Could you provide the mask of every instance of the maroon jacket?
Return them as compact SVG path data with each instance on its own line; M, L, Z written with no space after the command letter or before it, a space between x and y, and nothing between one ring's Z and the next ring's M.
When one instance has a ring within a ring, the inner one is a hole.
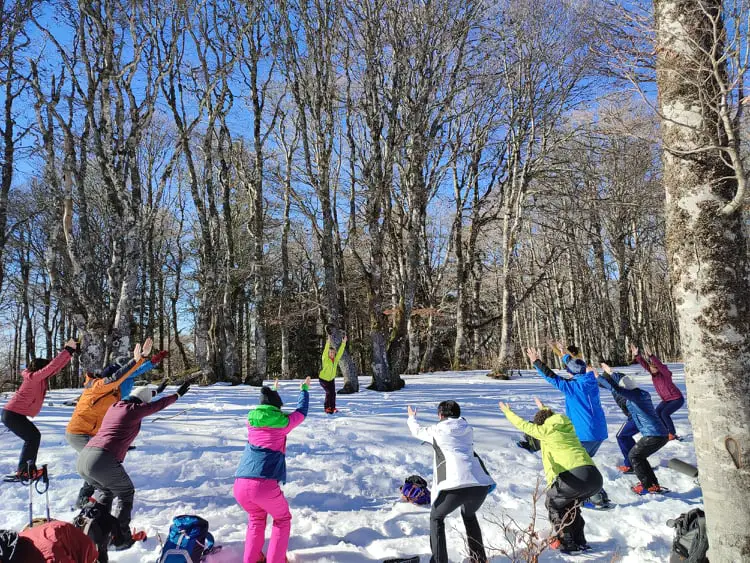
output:
M105 415L98 433L87 443L86 448L99 448L109 452L119 461L123 461L130 446L139 433L142 419L163 409L176 402L179 396L174 394L149 403L143 403L137 400L130 402L133 400L120 401L111 406Z
M661 362L657 356L652 354L648 359L658 370L656 374L652 373L648 362L639 354L635 357L638 362L646 371L652 375L652 380L656 391L663 401L670 401L679 399L683 397L682 393L673 382L672 378L673 376L672 372Z

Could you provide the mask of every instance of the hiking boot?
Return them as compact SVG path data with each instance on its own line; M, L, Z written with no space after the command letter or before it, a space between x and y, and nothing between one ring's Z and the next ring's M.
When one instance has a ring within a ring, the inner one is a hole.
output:
M583 551L585 548L575 543L576 542L562 540L558 538L556 538L551 541L549 545L550 549L557 550L563 553L568 554Z
M665 490L660 485L656 484L651 486L646 491L650 494L659 494L664 492Z
M617 469L624 474L630 474L634 473L633 467L625 465L619 465L621 466L617 466Z
M678 441L682 441L682 438L679 436L675 434L669 433L668 436L668 440L671 441L675 440Z
M334 410L330 408L325 408L325 413L328 414L333 414Z

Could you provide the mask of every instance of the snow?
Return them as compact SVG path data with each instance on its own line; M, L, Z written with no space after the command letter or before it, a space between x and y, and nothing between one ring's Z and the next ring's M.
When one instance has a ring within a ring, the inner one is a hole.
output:
M288 483L283 487L293 512L289 562L357 563L420 554L423 562L429 560L429 509L398 502L398 487L409 474L419 474L431 480L432 448L411 437L406 426L406 404L417 406L421 424L436 423L436 405L445 398L459 401L463 414L474 427L475 447L498 485L480 510L480 521L490 554L493 546L505 546L499 522L508 516L525 526L530 522L532 493L543 475L540 457L515 446L519 434L498 411L498 400L509 401L518 414L530 418L535 410L534 395L558 411L563 409L562 394L528 370L511 381L495 381L476 371L435 373L406 376L407 387L395 393L362 392L337 398L340 414L331 416L323 414L323 391L313 382L309 418L290 434L287 453ZM196 388L157 416L179 415L163 421L145 420L134 451L129 452L124 463L136 487L133 525L146 531L151 539L123 553L110 552L111 562L154 562L160 549L157 534L165 534L174 515L191 512L205 517L223 550L207 560L214 563L242 561L246 516L232 496L233 475L246 442L245 416L250 406L257 404L258 388L217 386ZM628 489L637 480L631 475L620 475L616 468L622 461L614 436L625 418L607 391L601 393L611 435L594 459L604 476L606 489L617 507L609 511L584 511L587 537L594 550L576 558L547 551L540 561L589 560L635 562L665 561L668 557L673 531L665 522L701 502L701 492L693 479L663 467L672 456L695 464L695 456L685 407L673 416L684 442L672 441L651 458L661 484L673 490L670 495L638 497ZM77 390L49 391L44 409L35 422L43 435L39 463L49 463L52 476L49 494L52 516L69 522L77 514L70 509L82 482L75 471L76 452L66 444L63 433L73 408L61 404L78 396ZM21 529L28 520L28 489L19 484L2 483L3 506L0 528ZM446 522L451 561L460 561L467 557L460 514L454 513ZM21 442L6 431L0 435L0 467L5 474L14 469ZM280 382L280 392L288 407L295 405L300 382ZM632 374L658 399L645 372L635 367L621 369ZM548 528L542 495L537 507L540 515L537 527ZM35 494L35 516L44 515L44 497ZM684 390L683 366L675 365L675 382Z

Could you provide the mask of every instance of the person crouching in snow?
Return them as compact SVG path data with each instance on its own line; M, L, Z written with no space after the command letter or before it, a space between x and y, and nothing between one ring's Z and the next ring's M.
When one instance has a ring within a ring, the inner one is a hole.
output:
M673 375L666 365L655 355L646 350L647 361L640 353L635 345L631 344L631 350L636 361L647 371L651 374L653 385L661 400L655 411L667 429L669 440L679 440L671 415L684 405L684 397L673 381Z
M291 528L291 515L288 503L280 487L280 483L286 483L286 463L285 456L287 435L304 421L308 411L310 376L301 383L296 410L288 415L280 410L283 403L277 391L265 386L261 389L260 405L252 409L248 415L248 441L239 466L235 474L234 497L248 514L248 522L243 563L254 563L264 561L271 563L285 563ZM264 560L262 550L265 540L266 519L269 513L274 521L267 555Z
M481 530L476 514L488 494L496 485L473 450L473 429L461 415L460 406L455 401L447 400L438 405L438 424L427 427L420 426L416 419L417 410L409 406L407 423L412 436L432 445L434 450L432 505L430 516L430 544L432 555L431 563L449 563L445 532L445 518L460 507L467 535L467 540L471 561L481 563L487 562Z
M5 563L96 563L99 557L98 551L93 541L74 525L66 522L53 520L46 523L26 529L19 533L7 530L0 530L0 562Z
M642 435L641 439L636 444L632 436L636 433L618 433L618 441L620 447L640 482L631 489L638 494L661 493L662 489L647 458L660 449L669 441L667 429L655 410L649 392L639 388L637 382L628 375L621 376L614 386L609 380L602 377L594 370L596 376L603 387L610 389L612 393L625 398L627 402L627 409L631 416L633 424Z
M79 349L78 343L73 338L66 342L64 349L53 360L34 358L22 372L22 384L5 406L0 417L7 428L14 434L24 441L17 468L16 476L20 478L35 480L42 475L43 469L36 470L36 462L41 439L41 435L38 429L27 417L36 417L41 411L48 388L48 379L55 375L67 366L73 356Z
M120 401L111 406L105 415L98 433L85 445L78 458L77 469L83 479L95 487L93 506L111 514L118 522L114 533L113 543L118 551L130 548L134 542L131 535L130 524L135 491L134 486L123 465L124 460L129 448L139 433L143 418L156 413L174 403L188 391L191 382L186 381L177 390L176 394L167 396L152 402L152 398L157 394L153 386L138 387L130 395L129 399Z
M79 398L67 427L65 435L67 441L79 454L92 437L96 435L100 428L105 415L110 407L121 399L121 385L144 364L153 365L154 359L159 361L166 353L157 353L149 362L145 358L150 354L152 346L152 338L147 338L142 347L138 343L134 348L131 361L119 360L123 364L117 363L109 365L100 373L87 373L83 392ZM85 482L80 490L76 504L76 508L81 508L87 504L89 498L94 492L94 487Z
M602 476L580 441L571 420L565 415L555 413L535 398L538 410L531 424L514 413L507 403L500 402L499 407L510 423L523 432L539 440L541 444L541 453L547 485L546 502L550 520L557 537L550 545L564 552L580 551L588 547L584 532L585 522L581 513L581 503L601 489L603 482Z
M345 334L337 351L333 346L330 336L327 338L322 357L322 367L319 376L319 383L325 392L325 396L324 409L327 414L331 414L338 412L336 408L336 395L335 380L337 373L339 363L344 353L348 338Z

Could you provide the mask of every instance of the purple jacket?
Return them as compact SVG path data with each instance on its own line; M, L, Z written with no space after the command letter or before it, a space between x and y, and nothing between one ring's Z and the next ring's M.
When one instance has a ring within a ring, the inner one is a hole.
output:
M174 394L149 403L125 401L120 401L111 406L105 415L98 433L84 447L99 448L109 452L120 462L124 460L129 447L139 433L142 419L163 409L177 401L178 395Z
M672 377L672 372L661 362L657 356L652 354L649 358L649 360L657 370L657 374L653 374L650 369L649 362L644 359L639 353L635 358L638 362L647 372L651 374L654 387L657 393L663 401L670 401L679 399L683 397L682 393L673 382Z

